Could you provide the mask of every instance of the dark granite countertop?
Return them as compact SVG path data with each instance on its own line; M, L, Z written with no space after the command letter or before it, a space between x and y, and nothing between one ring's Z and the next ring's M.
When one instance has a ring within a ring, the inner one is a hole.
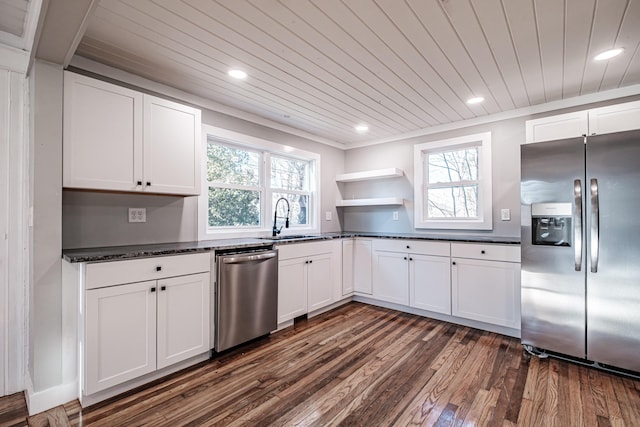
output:
M511 237L447 235L436 235L404 233L336 232L334 233L308 234L282 237L273 239L269 238L250 238L222 239L188 242L105 247L74 249L63 250L62 257L69 262L102 262L147 257L161 256L214 251L219 250L269 247L273 245L280 245L319 240L329 240L339 238L362 237L397 239L432 240L459 242L509 244L520 244L519 239Z
M269 247L274 243L270 240L252 238L245 238L243 239L226 239L186 242L121 246L87 248L63 250L63 259L70 262L96 262L129 259L134 258L148 257L189 253L206 252L217 250L254 247Z
M520 237L510 237L487 235L488 236L474 235L444 235L436 234L414 233L383 233L361 232L343 232L343 236L363 237L397 239L426 240L432 240L456 242L479 243L509 244L520 245Z

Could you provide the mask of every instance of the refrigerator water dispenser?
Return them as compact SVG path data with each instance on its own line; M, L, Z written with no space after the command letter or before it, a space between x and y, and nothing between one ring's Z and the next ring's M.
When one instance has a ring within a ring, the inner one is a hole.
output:
M532 245L538 245L565 246L572 246L572 207L570 203L542 203L538 204L532 204Z

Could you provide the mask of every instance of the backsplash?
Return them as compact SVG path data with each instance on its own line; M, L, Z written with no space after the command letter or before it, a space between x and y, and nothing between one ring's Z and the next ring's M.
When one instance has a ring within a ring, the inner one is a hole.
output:
M197 197L187 197L156 195L126 194L116 193L64 190L62 201L63 249L96 247L193 241L197 240ZM128 208L146 208L146 223L128 223Z

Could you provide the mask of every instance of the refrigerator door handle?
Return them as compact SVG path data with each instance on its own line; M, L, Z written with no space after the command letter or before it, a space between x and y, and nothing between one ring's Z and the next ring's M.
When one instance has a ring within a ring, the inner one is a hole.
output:
M595 273L597 272L599 257L599 205L598 182L596 178L590 179L591 205L590 238L590 250L591 272Z
M575 271L581 271L582 263L582 238L583 234L582 215L582 187L581 180L577 179L574 182L574 205L575 209L574 234L575 244L574 248L575 252Z

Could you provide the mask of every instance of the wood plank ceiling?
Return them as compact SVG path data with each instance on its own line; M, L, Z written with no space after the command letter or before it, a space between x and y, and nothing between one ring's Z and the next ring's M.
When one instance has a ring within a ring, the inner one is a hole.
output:
M387 139L439 125L640 83L640 0L182 0L101 0L76 53L77 54L210 99L348 146L354 143ZM624 53L610 61L595 62L594 55L614 47L624 47ZM250 75L242 82L226 76L230 68L241 68ZM353 125L367 123L370 132L358 136ZM486 98L482 104L469 105L465 101L474 95Z

